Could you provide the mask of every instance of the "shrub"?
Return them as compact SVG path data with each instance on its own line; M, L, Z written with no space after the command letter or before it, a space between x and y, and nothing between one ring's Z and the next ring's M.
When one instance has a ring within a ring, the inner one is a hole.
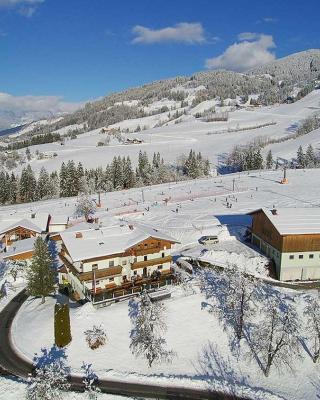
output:
M69 304L60 305L62 304L55 304L54 326L55 340L55 344L59 347L64 347L70 343L72 339L71 334L70 321L69 308Z
M107 337L105 332L101 326L98 326L94 325L91 330L86 330L84 333L86 337L86 340L90 348L94 350L101 346L105 345Z

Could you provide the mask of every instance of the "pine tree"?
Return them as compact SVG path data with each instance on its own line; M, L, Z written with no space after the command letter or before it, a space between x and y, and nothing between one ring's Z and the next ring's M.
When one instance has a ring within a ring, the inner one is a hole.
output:
M131 161L129 156L125 159L123 159L123 170L124 184L124 188L126 189L131 188L135 186L135 181L134 170L133 172Z
M67 178L67 171L65 163L63 162L60 169L59 179L60 183L60 197L67 197L69 192Z
M10 180L8 197L8 201L12 204L14 204L18 201L17 200L18 182L16 177L15 177L14 173L11 173Z
M303 168L305 167L305 156L301 145L300 145L297 152L297 161L300 167Z
M66 181L68 196L77 196L78 194L78 181L77 170L76 168L73 160L69 160L66 166Z
M19 188L20 200L23 202L31 202L35 200L35 194L36 180L33 172L30 165L29 165L25 168L23 168L20 179Z
M316 166L316 158L313 147L310 143L306 151L305 158L305 166L309 168L312 168Z
M29 294L36 297L41 296L43 304L45 301L45 297L54 292L55 288L55 278L54 273L52 267L52 260L46 242L39 235L35 242L34 250L34 254L31 261L31 264L27 272L27 289Z
M37 183L36 192L36 198L41 200L42 199L47 197L48 195L50 182L49 181L49 175L45 168L43 166L40 171Z
M271 150L269 150L266 157L266 169L272 169L273 165L273 158Z
M252 165L253 169L262 169L263 167L263 157L262 157L260 148L258 148L253 154L253 160Z

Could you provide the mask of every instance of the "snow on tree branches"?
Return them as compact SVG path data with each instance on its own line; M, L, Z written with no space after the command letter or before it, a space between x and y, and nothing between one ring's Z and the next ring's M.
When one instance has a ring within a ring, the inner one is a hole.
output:
M96 400L98 399L98 395L101 391L100 390L97 386L98 382L98 377L92 368L92 364L84 363L84 361L81 367L81 368L84 373L83 384L84 382L85 388L85 392L87 396L88 400Z
M310 341L313 343L312 352L313 350L312 358L314 363L318 362L320 355L320 304L319 300L313 299L309 299L305 308L304 313L307 318L306 325L307 330Z
M35 357L34 361L36 368L34 376L29 378L29 384L27 388L26 399L29 400L63 400L64 396L63 392L68 390L70 386L67 380L69 372L69 369L66 364L66 356L63 350L53 347L50 350L42 349L42 354Z
M299 326L298 316L294 307L290 304L286 304L278 299L272 298L265 300L266 304L261 322L254 328L251 337L253 347L256 353L260 358L265 376L269 376L270 370L273 365L279 369L282 367L292 369L292 362L294 357L300 357Z
M242 339L246 322L255 313L254 302L255 302L256 290L255 280L244 272L239 270L238 266L231 266L219 272L213 272L209 270L205 270L200 276L201 282L201 289L205 294L207 299L213 301L213 304L203 303L201 308L205 308L210 312L216 312L226 328L230 326L233 328L237 340Z
M82 193L78 196L78 197L76 205L76 209L75 212L76 216L84 216L87 222L90 216L90 215L94 214L94 213L96 209L96 205L95 203L88 194Z
M175 354L175 352L166 348L166 341L163 336L167 329L167 328L164 318L165 309L163 304L159 302L152 303L148 294L144 291L139 302L132 300L129 303L129 315L131 319L132 327L130 335L131 342L130 347L133 355L144 357L147 361L150 368L154 363L171 362Z

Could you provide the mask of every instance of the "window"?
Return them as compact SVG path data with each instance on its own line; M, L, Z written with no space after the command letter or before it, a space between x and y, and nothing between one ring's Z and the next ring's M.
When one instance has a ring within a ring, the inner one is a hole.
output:
M157 268L158 270L162 270L163 266L164 265L159 265Z
M148 247L148 243L145 243L144 246L147 247Z
M109 267L114 267L114 260L110 260L112 261L109 261Z
M299 259L303 259L303 255L300 254L299 257Z
M137 270L134 270L134 275L137 275Z
M294 255L290 255L289 258L290 259L294 259Z
M114 278L112 276L110 279L109 277L109 282L113 282L114 280Z
M137 257L134 257L134 263L138 262L137 261Z
M309 259L313 259L314 257L314 255L313 254L309 254Z
M122 264L123 266L127 264L127 260L122 260Z
M93 263L92 268L93 271L98 269L98 264L94 264Z
M96 280L95 283L97 285L101 282L98 280Z
M163 251L162 253L162 258L164 258L165 257L165 253Z
M144 256L144 261L147 261L147 255Z

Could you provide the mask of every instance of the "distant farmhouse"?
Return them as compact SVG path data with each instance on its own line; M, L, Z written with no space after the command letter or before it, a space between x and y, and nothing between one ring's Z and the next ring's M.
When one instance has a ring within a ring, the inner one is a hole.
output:
M250 213L253 219L252 224L252 243L256 246L266 255L273 260L276 268L277 277L281 280L287 281L294 280L305 280L320 279L320 209L310 208L283 208L268 210L270 209L262 208Z
M102 227L95 227L75 230L76 226L60 233L62 244L60 258L64 265L60 270L59 279L60 283L70 285L77 299L90 299L96 302L124 296L141 291L143 285L152 285L152 281L156 285L165 284L167 279L171 277L171 248L177 241L156 229L139 225L124 224L120 222L114 226Z
M0 223L0 237L3 244L6 248L10 247L14 242L39 236L48 232L49 228L50 215L47 213L31 213L22 219L14 215L4 219Z
M21 220L21 215L17 213L0 219L0 238L4 252L3 259L6 260L24 260L28 262L30 261L33 255L34 245L35 241L38 236L47 237L48 233L57 234L66 229L68 225L69 217L60 215L52 216L47 213L33 213L26 215Z

